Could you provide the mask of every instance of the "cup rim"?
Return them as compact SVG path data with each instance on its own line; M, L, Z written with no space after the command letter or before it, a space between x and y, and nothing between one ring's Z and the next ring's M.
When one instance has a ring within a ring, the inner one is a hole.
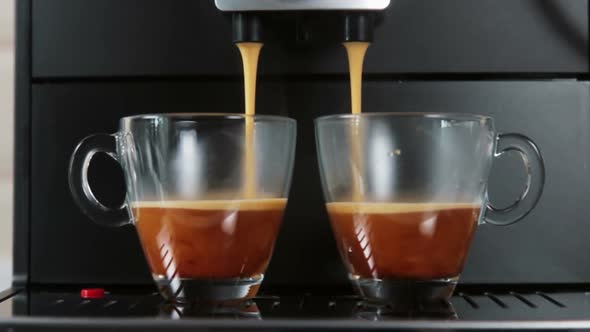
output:
M351 113L337 114L322 116L315 119L316 122L323 122L329 120L352 119L361 118L386 117L397 118L395 117L406 118L418 118L435 119L452 120L475 121L479 122L482 121L491 121L494 119L490 116L470 113L446 113L424 112L369 112L367 113L353 114Z
M292 118L284 116L255 114L256 115L249 115L242 113L196 113L151 113L128 116L121 118L121 121L128 122L138 120L151 120L160 118L164 118L186 120L202 118L208 118L232 120L242 120L251 117L256 120L273 121L279 121L296 122L296 120Z

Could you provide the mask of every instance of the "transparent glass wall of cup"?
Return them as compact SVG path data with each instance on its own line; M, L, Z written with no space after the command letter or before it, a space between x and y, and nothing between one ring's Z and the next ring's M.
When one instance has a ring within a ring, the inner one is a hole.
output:
M446 300L451 296L463 267L477 225L483 223L507 225L522 219L535 205L540 197L544 181L544 166L539 150L531 140L519 134L498 134L490 117L462 114L369 113L360 115L337 115L318 118L315 123L318 155L324 193L336 241L352 282L360 293L370 299L402 306ZM494 158L507 152L515 152L521 155L528 178L525 192L510 206L502 209L494 208L487 200L487 181Z
M90 136L81 141L70 160L70 188L77 203L84 212L99 224L119 226L131 223L135 225L154 279L162 295L169 300L179 302L235 300L254 297L258 289L271 256L286 204L291 179L296 139L296 123L292 119L273 116L251 116L227 114L165 114L133 116L120 119L120 130L113 135L102 134ZM127 193L126 202L118 209L110 209L102 205L94 196L87 179L87 170L94 155L101 152L108 154L121 164L126 179ZM253 145L246 145L246 124L249 120L254 122Z

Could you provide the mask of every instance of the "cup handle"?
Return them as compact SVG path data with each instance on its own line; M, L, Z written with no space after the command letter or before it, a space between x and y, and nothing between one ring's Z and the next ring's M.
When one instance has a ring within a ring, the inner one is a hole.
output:
M504 208L495 208L488 200L487 209L483 218L485 223L501 226L509 225L517 222L522 219L535 207L541 196L545 180L545 169L543 159L539 149L534 142L523 134L498 134L496 151L494 158L498 157L505 153L515 151L521 155L525 168L527 176L526 186L520 197L509 206Z
M105 153L114 159L119 162L116 152L116 135L100 134L85 137L78 145L71 156L69 168L69 187L75 201L82 211L87 215L95 222L100 225L118 227L130 223L130 219L124 202L118 209L112 209L101 204L92 192L88 179L88 169L91 161L96 153Z

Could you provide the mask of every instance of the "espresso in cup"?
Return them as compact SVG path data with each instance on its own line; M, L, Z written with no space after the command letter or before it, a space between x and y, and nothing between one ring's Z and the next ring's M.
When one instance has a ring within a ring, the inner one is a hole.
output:
M72 156L70 171L70 188L77 203L94 220L103 224L120 226L132 221L136 228L155 282L161 294L168 300L179 303L194 302L230 302L254 297L258 291L271 256L285 209L292 171L295 142L295 121L284 117L255 115L256 80L258 60L263 43L238 43L244 68L245 114L159 114L134 116L121 119L119 131L113 135L92 135L83 140ZM96 152L105 152L119 161L124 171L128 190L126 204L119 209L108 209L98 202L89 189L85 168Z
M340 253L349 266L354 278L436 279L453 278L460 274L480 216L480 206L472 204L392 203L346 203L339 202L326 204Z
M254 297L259 289L274 248L287 200L294 157L296 124L294 120L283 117L235 114L155 114L121 118L119 131L112 135L99 134L86 137L76 148L70 163L70 187L75 200L85 213L98 223L113 226L132 224L136 227L153 278L160 292L167 300L177 303L230 302ZM110 209L102 205L92 193L87 177L86 167L97 152L104 152L116 159L122 166L127 188L126 202L118 209ZM252 150L259 152L254 169L248 166ZM248 122L255 123L256 131L247 133ZM245 136L254 135L249 143L245 144Z
M481 223L505 225L518 221L531 211L540 197L544 181L544 166L539 150L531 140L520 134L498 134L490 117L467 114L404 113L364 113L327 116L316 120L316 138L322 182L327 209L338 248L349 273L349 277L358 292L370 301L385 302L396 308L404 309L415 304L421 307L449 300L465 264L477 226ZM529 182L525 192L511 206L501 209L492 207L487 201L487 183L493 159L508 151L521 154Z
M133 213L136 217L135 224L150 267L155 280L168 280L172 276L178 278L203 279L245 278L260 279L267 267L282 220L286 199L231 200L193 201L137 202L131 205Z

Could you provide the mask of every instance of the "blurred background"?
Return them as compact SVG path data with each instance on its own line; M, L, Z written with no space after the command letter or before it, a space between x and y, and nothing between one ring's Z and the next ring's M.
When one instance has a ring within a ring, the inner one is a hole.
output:
M13 100L14 28L14 0L0 0L0 289L4 288L10 284L11 278L12 254L12 187L13 133Z

